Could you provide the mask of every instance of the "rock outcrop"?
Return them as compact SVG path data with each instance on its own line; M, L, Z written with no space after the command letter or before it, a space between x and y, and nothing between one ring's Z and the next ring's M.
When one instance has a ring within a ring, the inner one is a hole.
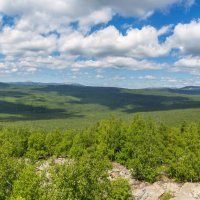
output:
M164 195L166 194L170 194L170 199L173 200L200 200L200 183L185 183L183 184L177 183L167 179L162 181L158 181L152 184L135 180L131 175L131 172L125 167L124 166L117 163L113 163L113 167L111 171L109 172L110 176L110 179L114 179L119 177L124 178L128 180L131 186L132 194L135 200L162 200Z

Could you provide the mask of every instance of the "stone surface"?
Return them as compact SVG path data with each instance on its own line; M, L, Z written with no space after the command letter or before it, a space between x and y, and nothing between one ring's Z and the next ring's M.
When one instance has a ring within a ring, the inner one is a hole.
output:
M124 178L128 180L131 186L132 192L132 194L135 200L162 200L162 196L166 193L170 193L172 197L171 200L200 200L200 183L186 183L182 184L174 182L171 180L167 179L164 181L158 181L153 184L150 184L145 182L141 182L136 180L131 176L131 172L125 167L124 166L117 163L113 163L113 167L111 171L109 172L110 176L109 177L111 180L119 177Z

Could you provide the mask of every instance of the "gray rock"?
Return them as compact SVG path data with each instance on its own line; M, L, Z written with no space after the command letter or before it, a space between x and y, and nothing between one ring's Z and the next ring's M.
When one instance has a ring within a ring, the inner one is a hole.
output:
M124 178L128 180L131 186L132 192L132 194L135 200L160 200L163 194L169 192L172 196L171 200L200 200L200 183L188 183L182 184L174 182L171 180L158 181L153 184L148 183L135 180L131 175L131 172L125 167L124 166L117 163L113 163L113 169L109 172L111 180L119 177Z

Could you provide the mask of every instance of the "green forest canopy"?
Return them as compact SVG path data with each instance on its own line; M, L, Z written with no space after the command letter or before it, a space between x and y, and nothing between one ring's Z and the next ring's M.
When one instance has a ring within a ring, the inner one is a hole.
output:
M71 128L84 128L94 124L103 119L108 119L111 115L118 116L125 120L131 119L134 115L139 113L145 117L152 116L156 121L171 125L177 125L184 121L198 121L200 114L200 87L189 87L177 89L164 88L156 89L129 89L102 87L92 87L68 85L40 85L0 84L0 124L10 126L15 125L13 126L39 127L43 129L51 129L58 128L62 129Z
M101 121L94 126L83 130L77 130L69 129L64 131L56 130L49 131L29 129L23 129L12 127L1 127L0 132L0 199L31 199L89 199L131 199L130 188L126 180L118 179L113 182L108 179L108 171L111 167L111 162L114 161L122 164L128 167L131 171L134 178L151 182L158 180L163 175L180 182L190 181L191 182L196 182L200 181L200 124L183 122L180 126L174 128L161 124L157 123L150 119L144 119L137 115L132 121L128 122L115 118L107 120ZM57 157L63 157L69 164L57 165L52 161ZM36 169L45 162L49 161L49 169L38 172Z

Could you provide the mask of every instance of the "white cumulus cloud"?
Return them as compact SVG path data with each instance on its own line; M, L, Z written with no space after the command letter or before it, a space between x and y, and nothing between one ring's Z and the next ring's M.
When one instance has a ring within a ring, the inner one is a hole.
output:
M158 30L152 26L143 26L141 29L130 27L124 35L116 27L105 25L116 14L127 16L142 18L149 16L156 10L160 10L165 9L176 3L183 4L190 6L194 3L192 0L161 0L123 0L46 0L0 0L0 25L1 29L0 34L0 52L6 56L1 62L0 71L9 72L15 72L22 71L33 72L41 68L47 67L54 69L72 68L74 70L81 68L91 67L98 68L116 67L121 68L123 67L135 70L150 69L158 69L167 68L168 64L160 64L147 59L167 55L172 48L178 48L183 54L188 53L198 55L200 52L200 48L195 44L200 40L199 31L199 21L194 21L189 24L180 24L175 27L173 35L168 38L166 42L160 42L159 37L172 31L172 25L165 26ZM14 24L11 28L9 25L1 27L2 21L2 15L5 15L14 17ZM88 32L93 25L101 24L105 24L104 28L91 33ZM84 61L79 60L79 57L86 57ZM190 35L195 41L188 40ZM77 24L78 28L73 28L73 24ZM53 56L54 52L59 52L57 56ZM88 59L87 57L91 57L95 59Z
M92 60L80 61L73 64L73 67L76 68L85 68L89 67L94 68L126 68L134 70L138 70L153 69L151 70L158 69L166 68L169 67L165 64L160 64L144 60L139 60L128 57L107 57L99 59L96 61Z
M168 38L166 44L170 46L170 48L175 48L179 49L182 54L189 54L196 55L200 55L200 45L198 45L200 42L200 20L194 20L187 24L183 24L181 23L175 26L174 31L172 36Z
M129 29L126 35L122 35L115 27L111 26L98 31L88 36L85 36L79 32L72 32L71 34L62 36L59 41L60 51L68 53L75 55L96 56L102 57L103 56L119 56L140 57L155 57L167 54L169 50L163 45L159 43L158 36L160 35L160 31L155 29L155 28L150 26L146 26L141 29Z

